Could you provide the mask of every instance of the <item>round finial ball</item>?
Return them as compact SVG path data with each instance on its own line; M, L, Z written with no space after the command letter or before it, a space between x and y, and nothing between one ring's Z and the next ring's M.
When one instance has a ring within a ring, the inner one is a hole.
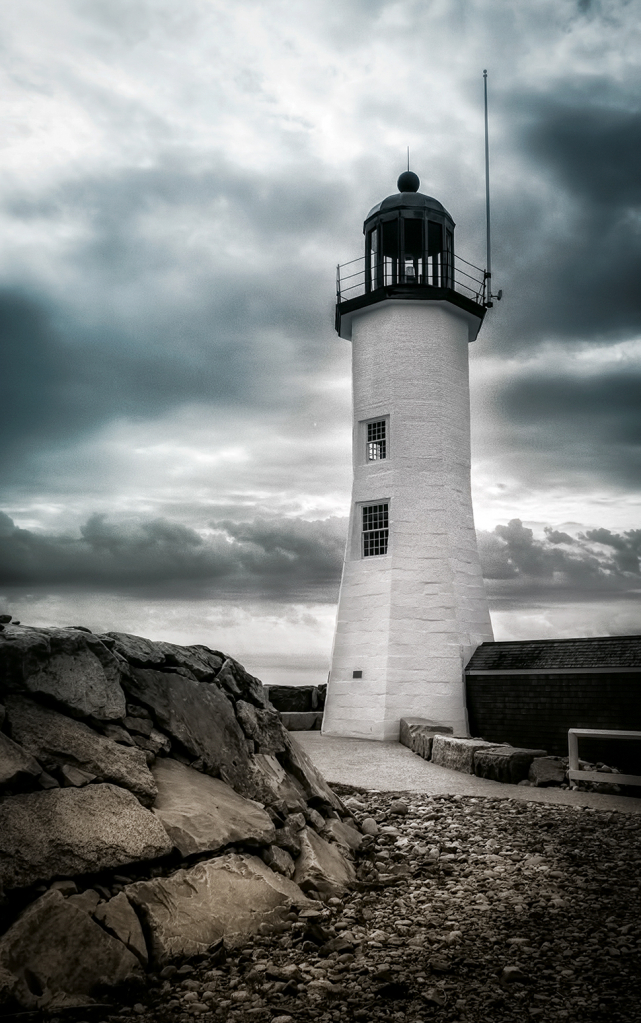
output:
M417 192L420 184L420 179L413 171L405 171L398 177L397 186L400 192Z

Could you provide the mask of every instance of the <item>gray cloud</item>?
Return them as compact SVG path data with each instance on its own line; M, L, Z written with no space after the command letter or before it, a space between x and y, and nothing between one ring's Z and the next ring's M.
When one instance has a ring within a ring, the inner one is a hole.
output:
M582 600L599 600L605 593L638 594L641 590L641 529L615 534L606 529L589 530L574 537L547 526L543 538L536 538L532 529L525 527L520 519L513 519L506 525L499 525L491 532L483 531L478 533L479 551L490 596L502 597L511 596L521 600L548 595L553 599Z
M217 522L212 533L205 536L181 524L161 519L113 522L102 515L92 515L80 529L80 536L38 533L17 527L9 516L0 512L0 581L5 588L43 587L88 589L145 594L158 598L174 595L213 596L220 600L250 592L253 598L326 601L336 600L344 547L345 521L340 519L310 521L282 519L277 521L261 520L244 523Z
M273 518L242 522L214 521L205 533L165 519L111 521L102 515L92 515L80 529L80 535L39 533L16 527L10 517L0 512L0 580L6 589L73 587L98 591L199 598L214 595L217 600L236 599L243 594L267 600L332 602L336 600L345 543L346 520L338 518L310 521L297 518ZM603 527L572 536L547 525L540 539L517 518L490 531L479 531L479 550L490 597L540 597L545 590L559 599L600 600L606 592L621 594L641 590L641 529L617 534Z

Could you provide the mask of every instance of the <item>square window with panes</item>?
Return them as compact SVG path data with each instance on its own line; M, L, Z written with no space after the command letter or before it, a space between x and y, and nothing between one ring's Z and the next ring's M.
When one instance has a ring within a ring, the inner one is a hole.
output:
M383 555L387 554L389 531L389 503L381 503L362 507L362 556L367 557Z
M383 419L367 423L367 461L377 461L387 458L387 441L386 420Z

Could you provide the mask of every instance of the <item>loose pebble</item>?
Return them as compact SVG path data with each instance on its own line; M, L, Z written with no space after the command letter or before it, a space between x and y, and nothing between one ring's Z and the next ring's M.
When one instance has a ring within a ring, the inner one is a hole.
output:
M405 793L353 792L345 799L368 836L355 860L357 882L340 897L319 895L313 908L291 912L286 933L257 935L242 947L227 948L225 959L204 956L166 966L148 986L145 1002L114 1011L113 1020L134 1019L140 1023L300 1023L458 1023L510 1023L531 1018L544 1023L641 1023L641 877L641 815L500 798L425 796Z

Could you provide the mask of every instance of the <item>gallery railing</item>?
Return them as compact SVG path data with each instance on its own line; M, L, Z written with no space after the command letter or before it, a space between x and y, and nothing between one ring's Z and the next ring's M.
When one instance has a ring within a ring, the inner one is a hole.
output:
M479 305L486 306L489 301L488 277L486 271L457 255L443 252L424 258L414 259L382 258L370 257L368 267L365 255L337 267L337 303L341 303L384 287L396 284L450 288L468 297Z

